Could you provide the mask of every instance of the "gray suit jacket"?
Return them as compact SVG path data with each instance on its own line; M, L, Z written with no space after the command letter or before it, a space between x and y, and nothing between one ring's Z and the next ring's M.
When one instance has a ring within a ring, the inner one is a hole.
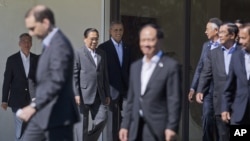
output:
M75 96L76 95L77 95L81 96L83 104L93 104L94 101L97 93L99 96L103 104L105 104L105 101L106 97L109 97L109 85L107 69L107 65L106 54L101 50L97 48L96 51L97 63L97 67L92 56L90 52L85 45L83 47L76 50L74 69L74 83L76 90Z
M143 96L141 96L141 78L142 60L139 60L132 64L130 71L129 87L128 96L128 101L127 105L125 109L125 116L122 121L121 127L129 130L128 137L129 135L129 141L135 140L136 139L140 115L139 117L140 102L141 104L141 108L143 111L144 118L146 119L147 123L151 128L153 133L158 140L159 141L165 141L164 134L165 129L171 129L177 132L179 126L179 122L181 110L181 73L179 64L174 60L164 55L163 55L157 64L155 69L152 74L150 78L145 92Z
M220 115L221 113L221 99L227 78L227 76L225 68L224 54L222 49L221 46L212 50L207 53L207 57L204 64L204 67L201 74L198 87L197 92L200 92L204 94L209 90L210 82L213 81L213 105L214 107L215 115ZM235 51L241 49L241 47L237 45Z
M37 79L36 98L35 102L36 104L37 112L31 120L32 120L43 129L53 128L58 127L72 125L78 121L79 117L76 104L75 102L72 82L73 78L73 73L74 53L73 49L69 41L59 29L53 37L51 41L49 47L46 48L42 54L39 59L37 71Z

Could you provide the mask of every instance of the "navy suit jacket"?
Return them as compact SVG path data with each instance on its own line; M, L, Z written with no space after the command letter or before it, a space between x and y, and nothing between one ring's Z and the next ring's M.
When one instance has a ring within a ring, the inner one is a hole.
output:
M20 51L16 53L7 58L6 67L4 74L4 78L2 92L2 102L5 102L9 104L7 105L13 108L22 108L27 105L30 104L31 100L34 96L35 83L36 83L35 75L37 66L38 57L39 56L32 53L30 53L30 67L28 77L26 77L26 76L21 56Z
M227 111L227 112L231 112L231 122L240 124L245 114L245 113L250 114L250 110L248 105L250 101L250 80L247 79L247 73L246 73L244 53L243 50L238 50L238 51L234 53L231 59L230 71L228 77L225 88L225 90L222 96L222 112Z
M74 97L73 84L73 72L74 56L74 52L72 47L69 41L59 29L52 38L48 48L47 46L45 50L44 50L39 59L37 70L37 75L36 100L35 100L37 112L31 120L37 124L40 128L44 129L48 129L52 128L65 126L72 125L78 121L79 117L77 108Z
M123 46L123 58L122 67L120 64L117 52L116 51L115 47L111 39L101 44L98 48L102 49L106 53L107 57L108 68L108 72L110 87L110 95L113 101L114 100L115 101L121 98L127 97L126 93L127 93L128 88L129 70L131 62L131 55L129 47L125 44L123 42L122 48Z
M128 95L127 105L125 109L125 115L122 121L121 128L128 129L128 141L136 140L139 123L139 114L140 104L143 112L143 116L146 121L148 126L151 127L153 133L158 140L159 141L165 141L164 134L165 129L171 129L177 132L179 126L179 122L181 110L181 74L180 65L174 60L170 58L165 55L162 55L155 68L150 78L143 96L141 96L141 79L142 61L141 59L133 63L130 70L130 75Z
M197 91L197 92L206 93L209 89L211 81L213 81L213 105L214 107L215 115L220 115L221 113L221 104L222 94L226 83L227 75L225 68L224 52L223 51L221 46L218 47L212 50L207 53L207 57L205 61L203 69L200 77L199 84ZM237 45L234 52L241 49L241 47Z

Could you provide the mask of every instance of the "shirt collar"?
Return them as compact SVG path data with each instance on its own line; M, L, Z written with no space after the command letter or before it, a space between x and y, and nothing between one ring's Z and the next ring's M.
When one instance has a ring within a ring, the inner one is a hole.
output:
M24 58L29 59L30 57L30 52L27 58L26 55L20 50L21 57Z
M91 53L95 53L95 50L89 49L91 48L86 47Z
M121 45L122 43L122 39L118 44L111 36L111 39L114 45L117 46Z
M153 56L150 61L152 63L157 63L160 59L161 55L162 57L163 52L160 50L161 51L157 51L159 52ZM146 63L146 57L144 54L143 60L142 58L143 63Z
M237 43L234 43L232 47L228 49L223 46L222 47L222 51L229 50L228 53L229 54L231 54L235 51Z
M45 47L49 46L50 43L52 38L56 33L59 29L55 27L56 28L53 28L51 32L45 37L43 41L43 45L47 46Z

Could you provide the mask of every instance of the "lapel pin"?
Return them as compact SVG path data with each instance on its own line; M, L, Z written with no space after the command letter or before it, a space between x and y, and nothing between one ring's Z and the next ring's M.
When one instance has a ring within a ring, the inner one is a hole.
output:
M158 65L160 66L158 67L163 67L163 63L161 62L160 61Z

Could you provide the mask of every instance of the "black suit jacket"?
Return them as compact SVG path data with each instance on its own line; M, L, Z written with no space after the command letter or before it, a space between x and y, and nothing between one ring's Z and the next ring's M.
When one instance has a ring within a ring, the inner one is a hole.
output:
M226 82L227 78L226 70L225 69L225 65L224 54L221 46L212 50L207 53L207 57L205 61L203 69L200 77L199 84L197 91L197 92L206 93L209 89L211 80L212 82L213 80L213 105L214 107L215 115L220 115L221 113L221 99ZM240 49L241 49L241 47L237 45L234 52Z
M79 118L77 108L74 97L73 84L73 73L74 53L73 49L69 41L63 33L59 29L52 38L48 47L44 50L39 59L37 70L37 75L36 100L35 100L37 112L31 120L37 124L41 129L47 129L71 125L77 122Z
M226 84L224 92L222 96L222 112L226 111L231 113L231 120L230 118L231 123L236 124L244 124L243 118L246 114L250 114L249 104L250 100L250 78L248 81L247 76L247 75L245 63L245 55L243 51L239 50L233 54L231 60L230 70ZM249 121L249 115L248 117L247 115L248 119L244 119Z
M82 99L84 104L93 104L97 93L98 94L99 94L100 99L104 105L106 101L105 102L106 97L110 97L109 94L109 85L107 69L107 61L105 52L97 48L96 51L97 63L97 67L92 56L90 52L85 45L83 47L76 50L75 62L74 69L74 84L76 87L76 91L75 95L79 95Z
M127 105L125 109L125 115L122 121L121 127L129 130L128 137L128 141L136 140L139 123L139 106L141 102L141 108L143 112L144 117L151 128L153 133L159 141L164 141L165 139L164 133L165 129L171 129L177 132L179 126L179 122L181 110L181 76L180 65L174 60L164 55L163 55L158 62L150 78L143 96L141 96L141 80L142 60L139 60L132 64L130 71L130 77L128 95L128 101Z
M110 95L113 101L114 100L115 101L119 99L124 97L126 98L127 97L126 95L128 88L129 69L131 62L131 55L129 47L125 44L123 42L122 48L123 46L123 58L122 67L120 64L117 52L116 51L115 47L111 39L99 45L98 49L99 48L105 51L107 56L108 69L108 73L110 86Z
M31 100L34 96L35 83L36 81L35 76L37 65L38 57L39 56L32 53L30 53L30 67L28 77L26 77L26 76L21 56L20 52L18 52L8 57L6 64L6 68L4 74L4 78L2 92L2 102L7 102L9 107L17 108L21 108L30 104Z

